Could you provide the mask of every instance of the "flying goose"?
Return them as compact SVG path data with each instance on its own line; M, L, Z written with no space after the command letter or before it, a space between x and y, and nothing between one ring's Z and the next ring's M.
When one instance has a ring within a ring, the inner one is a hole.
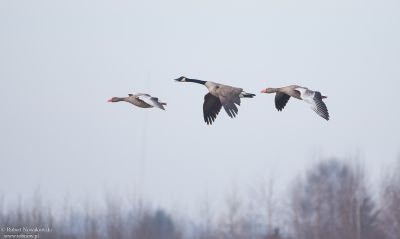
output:
M182 76L174 80L180 82L191 82L201 84L206 86L209 92L204 96L203 111L204 121L210 126L215 120L223 105L225 110L229 117L234 118L238 113L238 109L236 105L240 105L241 101L240 98L252 98L256 95L254 94L244 92L242 88L238 88L209 81L205 81L194 79L192 79Z
M165 110L164 105L166 105L166 103L160 102L158 98L150 96L149 94L139 93L135 93L133 94L128 94L128 97L114 97L108 100L108 102L117 102L124 101L132 104L138 107L143 108L150 108L155 107L160 109Z
M323 100L328 96L322 96L320 92L311 90L305 87L294 85L289 86L278 88L266 88L262 90L261 89L261 93L276 93L275 98L275 106L278 111L282 111L285 106L290 98L291 97L298 98L296 99L302 100L310 104L313 111L315 111L318 115L327 120L329 120L329 113L327 108Z

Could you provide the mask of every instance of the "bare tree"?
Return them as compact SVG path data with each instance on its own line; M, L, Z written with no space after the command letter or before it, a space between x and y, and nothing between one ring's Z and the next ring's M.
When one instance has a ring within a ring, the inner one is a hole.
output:
M381 214L382 222L382 227L388 239L395 239L399 238L400 232L400 176L399 172L400 168L400 158L399 158L396 166L393 171L387 174L383 182L381 196L381 200L382 216Z
M91 206L91 203L87 200L84 205L84 213L83 218L84 216L83 223L83 228L84 232L83 233L86 239L99 239L101 234L99 228L101 226L99 221L96 219L99 218L99 217Z
M218 234L215 225L214 227L215 211L213 207L209 198L207 198L201 203L200 208L199 218L200 216L200 222L196 229L195 233L194 238L199 239L214 239L218 238Z
M220 237L226 239L252 239L257 237L256 229L257 220L249 210L246 210L246 203L240 195L235 184L233 186L225 199L225 205L226 207L222 214L219 218Z
M106 214L105 219L106 227L108 238L113 239L122 239L124 235L124 231L123 218L121 207L121 202L117 202L115 198L111 198L111 196L107 194L106 199Z
M381 238L382 234L378 228L377 215L378 212L367 191L363 171L358 167L352 167L345 163L337 160L330 160L321 162L307 172L306 178L297 183L292 191L291 198L291 202L293 218L293 232L295 237L301 239L317 239L321 238L330 239L348 239Z
M33 197L31 203L32 201L31 209L29 213L29 222L30 226L44 225L44 221L43 210L44 208L41 195L42 195L40 189L37 189L34 193Z
M259 224L263 230L257 229L265 234L274 234L274 228L278 227L277 219L275 215L278 210L278 201L277 196L275 190L275 181L273 177L272 177L267 180L263 180L259 182L256 186L252 188L251 195L250 203L252 208L252 213L256 215L258 220L257 224Z
M6 225L7 220L6 219L6 213L4 209L5 208L4 203L5 203L5 199L4 195L0 192L0 226L2 225Z

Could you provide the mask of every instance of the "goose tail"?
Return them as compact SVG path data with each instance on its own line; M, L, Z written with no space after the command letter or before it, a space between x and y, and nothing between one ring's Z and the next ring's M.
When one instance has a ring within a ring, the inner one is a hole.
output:
M257 95L250 93L242 92L240 95L240 97L245 98L252 98Z

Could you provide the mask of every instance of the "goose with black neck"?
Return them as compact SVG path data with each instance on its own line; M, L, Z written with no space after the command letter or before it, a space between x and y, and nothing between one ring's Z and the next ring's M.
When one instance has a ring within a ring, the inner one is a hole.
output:
M238 114L238 110L237 105L239 106L241 103L241 98L252 98L256 95L251 93L247 93L241 88L234 87L227 85L221 84L210 81L206 81L195 79L188 78L184 76L182 76L174 80L180 82L190 82L204 85L208 90L210 92L206 94L204 98L203 108L203 112L204 120L209 126L214 122L222 107L223 106L225 110L229 117L234 118Z

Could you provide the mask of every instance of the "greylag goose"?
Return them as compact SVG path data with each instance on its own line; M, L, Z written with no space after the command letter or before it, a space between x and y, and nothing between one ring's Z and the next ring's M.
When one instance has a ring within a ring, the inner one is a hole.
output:
M238 88L209 81L205 81L194 79L192 79L182 76L174 80L180 82L191 82L201 84L207 87L209 92L204 96L203 111L204 121L210 126L215 120L223 105L225 110L229 117L234 118L238 113L238 109L236 105L240 105L241 101L240 98L252 98L256 95L254 94L244 92L242 88Z
M114 97L108 100L108 102L117 102L124 101L132 104L138 107L143 108L150 108L155 107L160 109L165 110L164 105L166 105L166 103L160 102L158 98L150 96L149 94L139 93L135 93L133 94L128 94L128 97Z
M282 111L285 106L290 98L291 97L298 98L296 99L302 100L310 104L313 111L315 111L318 115L327 120L329 120L329 113L327 108L323 100L328 96L322 96L320 92L311 90L305 87L294 85L278 88L266 88L260 91L263 93L276 93L275 98L275 106L278 111Z

